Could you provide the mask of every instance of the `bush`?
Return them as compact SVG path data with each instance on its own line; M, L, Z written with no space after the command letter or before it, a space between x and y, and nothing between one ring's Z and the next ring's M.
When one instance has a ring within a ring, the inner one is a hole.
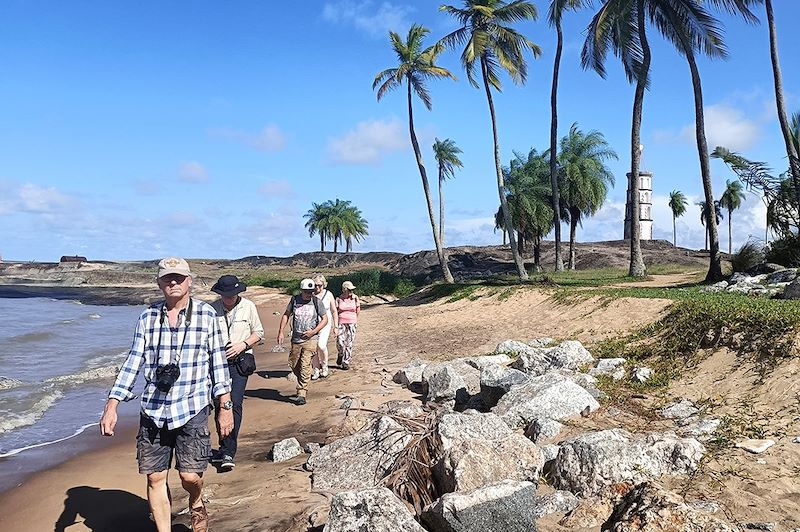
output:
M353 272L341 275L327 275L328 289L337 296L341 294L341 286L344 281L349 280L356 286L356 293L363 296L380 294L404 297L415 291L422 284L419 280L399 276L381 269L373 268ZM298 287L301 279L283 279L250 277L244 281L249 284L281 289L288 293L299 293Z
M770 245L766 253L766 261L776 263L787 267L794 268L800 267L800 236L791 235L793 236L786 237L773 241Z
M763 245L754 241L749 241L744 244L732 255L731 260L733 272L744 272L759 264L763 263L765 259L765 251Z

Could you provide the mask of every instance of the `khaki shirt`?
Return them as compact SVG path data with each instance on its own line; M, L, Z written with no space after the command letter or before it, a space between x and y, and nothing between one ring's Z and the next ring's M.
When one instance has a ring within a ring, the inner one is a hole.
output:
M229 342L234 343L246 340L252 333L256 333L262 340L264 336L264 330L254 303L246 298L240 298L238 304L230 311L226 312L221 299L216 301L212 305L217 313L217 321L222 334L223 346ZM244 352L252 352L251 348Z

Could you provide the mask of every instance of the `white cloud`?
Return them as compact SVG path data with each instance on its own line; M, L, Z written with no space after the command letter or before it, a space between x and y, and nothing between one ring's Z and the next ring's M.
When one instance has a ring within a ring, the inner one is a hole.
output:
M269 197L274 197L289 198L294 196L294 191L291 183L285 180L267 180L260 189L261 193Z
M350 25L374 37L386 36L389 31L393 31L404 34L411 25L409 15L416 10L412 6L396 4L386 1L378 3L371 0L340 0L324 4L322 15L324 20L337 24Z
M259 131L255 133L243 130L232 128L218 128L209 130L209 135L233 141L258 150L268 152L282 150L285 146L285 136L276 124L267 124Z
M329 139L327 149L329 158L333 163L346 164L378 164L386 154L407 149L409 142L405 136L402 122L396 118L392 120L379 120L365 121L358 123L354 129L341 136Z
M178 174L180 181L196 183L205 182L209 180L209 176L204 166L197 162L193 161L181 163Z
M65 212L77 205L77 199L60 191L54 187L48 187L30 183L19 184L7 183L0 183L0 214L12 214L21 212L28 213L51 215Z
M746 151L756 144L760 139L762 135L760 124L757 120L746 117L744 112L727 104L718 104L705 107L705 128L710 152L719 145L735 151ZM683 127L680 133L680 138L685 142L694 143L696 138L694 123Z

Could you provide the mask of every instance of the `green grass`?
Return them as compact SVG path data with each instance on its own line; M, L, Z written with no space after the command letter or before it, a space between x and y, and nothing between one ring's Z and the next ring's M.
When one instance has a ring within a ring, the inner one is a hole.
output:
M341 284L346 280L350 280L356 287L356 293L363 296L380 294L404 297L418 289L423 284L418 280L399 276L381 269L374 268L354 271L349 273L337 275L326 275L329 289L336 295L341 294ZM283 278L268 276L256 276L243 279L248 284L281 289L288 294L299 293L299 285L301 278Z

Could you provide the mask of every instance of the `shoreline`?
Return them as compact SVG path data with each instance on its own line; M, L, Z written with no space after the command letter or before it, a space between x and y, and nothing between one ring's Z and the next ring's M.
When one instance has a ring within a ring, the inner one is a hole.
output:
M63 300L76 300L84 304L117 306L122 305L145 305L162 297L161 293L154 285L140 286L115 286L91 285L71 286L56 284L0 284L0 298L34 298L39 297Z

